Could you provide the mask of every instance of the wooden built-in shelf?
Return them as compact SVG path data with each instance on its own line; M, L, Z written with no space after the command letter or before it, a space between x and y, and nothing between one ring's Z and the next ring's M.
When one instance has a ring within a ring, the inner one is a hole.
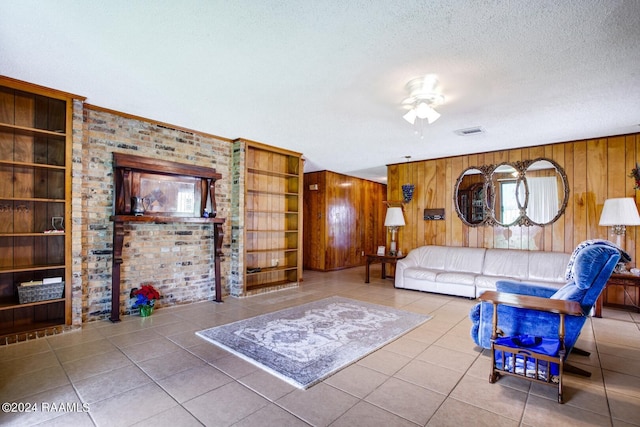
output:
M44 136L49 137L64 138L67 134L62 130L58 131L54 131L23 126L15 125L4 123L0 123L0 132L13 132L17 134L28 136Z
M248 172L258 174L270 176L286 178L298 178L298 174L271 170L252 168L248 168L247 170Z
M0 136L2 141L0 153L0 230L0 330L1 337L56 326L70 326L72 322L71 296L72 280L72 249L71 223L72 213L71 187L73 100L80 97L0 76ZM62 298L20 304L17 290L20 283L41 280L48 276L60 276L65 283ZM52 217L59 217L68 226L66 232L50 233L42 232L52 228Z
M0 299L0 311L5 310L27 307L43 305L54 303L65 303L65 298L60 298L40 301L28 303L19 304L19 300L16 298L6 299L8 298Z
M14 161L10 161L0 160L0 165L4 165L22 167L49 169L65 171L67 166L62 165L58 165L39 163L28 162Z
M260 268L260 272L245 268L243 276L241 292L246 295L248 291L278 289L286 285L296 286L302 278L302 172L303 168L301 154L261 144L254 141L236 140L242 147L237 153L245 153L244 186L244 205L242 210L242 231L244 240L243 255L244 266Z
M36 265L22 266L8 267L10 268L4 267L0 268L0 273L16 273L34 271L39 271L59 269L64 269L66 266L63 264L59 264L57 265Z

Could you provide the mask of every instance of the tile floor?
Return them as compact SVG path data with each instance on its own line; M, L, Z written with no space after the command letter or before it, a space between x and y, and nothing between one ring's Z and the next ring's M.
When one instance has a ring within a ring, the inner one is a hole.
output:
M566 404L557 404L555 389L514 378L502 378L495 384L488 384L489 356L480 350L470 340L467 313L474 302L463 298L394 289L391 281L378 278L379 270L372 270L372 283L365 285L363 267L335 272L305 272L305 281L299 288L241 299L227 298L223 304L208 302L157 310L149 319L126 315L121 323L94 322L77 331L0 348L0 402L36 403L39 411L28 413L0 413L0 425L121 426L137 425L176 426L427 426L640 426L640 315L606 308L602 319L590 319L582 332L580 346L593 352L590 357L570 356L573 363L594 373L591 378L566 375ZM195 331L330 296L339 295L432 315L432 319L408 334L303 392L246 362L198 338ZM54 404L67 404L67 411L55 410Z

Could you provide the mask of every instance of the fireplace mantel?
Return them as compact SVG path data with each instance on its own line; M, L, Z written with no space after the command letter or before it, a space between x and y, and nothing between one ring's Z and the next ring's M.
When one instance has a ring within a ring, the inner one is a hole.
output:
M215 281L215 302L222 302L220 259L222 255L223 227L225 219L216 218L217 212L215 197L215 182L222 177L215 169L113 152L113 164L115 185L114 214L110 218L114 225L113 235L112 282L112 304L110 321L115 322L120 321L120 294L122 255L124 240L124 223L166 224L173 223L211 224L213 235L213 250ZM135 215L132 211L132 197L140 197L146 200L147 208L144 213ZM205 217L208 201L212 210ZM176 193L186 196L179 202Z

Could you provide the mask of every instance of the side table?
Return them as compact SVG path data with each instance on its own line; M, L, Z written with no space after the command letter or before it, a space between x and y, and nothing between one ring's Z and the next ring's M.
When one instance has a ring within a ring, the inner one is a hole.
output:
M397 261L406 257L406 255L400 256L390 255L366 254L366 274L365 283L370 283L370 265L376 263L381 263L381 278L383 279L387 278L385 264L390 264L394 266L394 278L395 276L395 266Z
M619 308L635 310L636 312L640 312L640 276L636 276L631 274L619 274L613 273L607 283L603 291L596 302L595 309L595 317L601 317L602 307L604 305ZM609 294L610 287L614 286L617 287L619 286L623 288L624 298L622 302L618 301L614 302Z

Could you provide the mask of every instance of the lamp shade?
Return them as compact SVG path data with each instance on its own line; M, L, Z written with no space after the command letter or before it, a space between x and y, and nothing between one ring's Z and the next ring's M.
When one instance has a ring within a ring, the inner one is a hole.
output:
M633 198L613 198L605 201L599 224L601 226L616 226L620 225L631 226L640 225L640 216Z
M395 227L400 226L405 226L405 222L402 210L402 208L398 207L388 207L386 215L384 225L385 226Z

